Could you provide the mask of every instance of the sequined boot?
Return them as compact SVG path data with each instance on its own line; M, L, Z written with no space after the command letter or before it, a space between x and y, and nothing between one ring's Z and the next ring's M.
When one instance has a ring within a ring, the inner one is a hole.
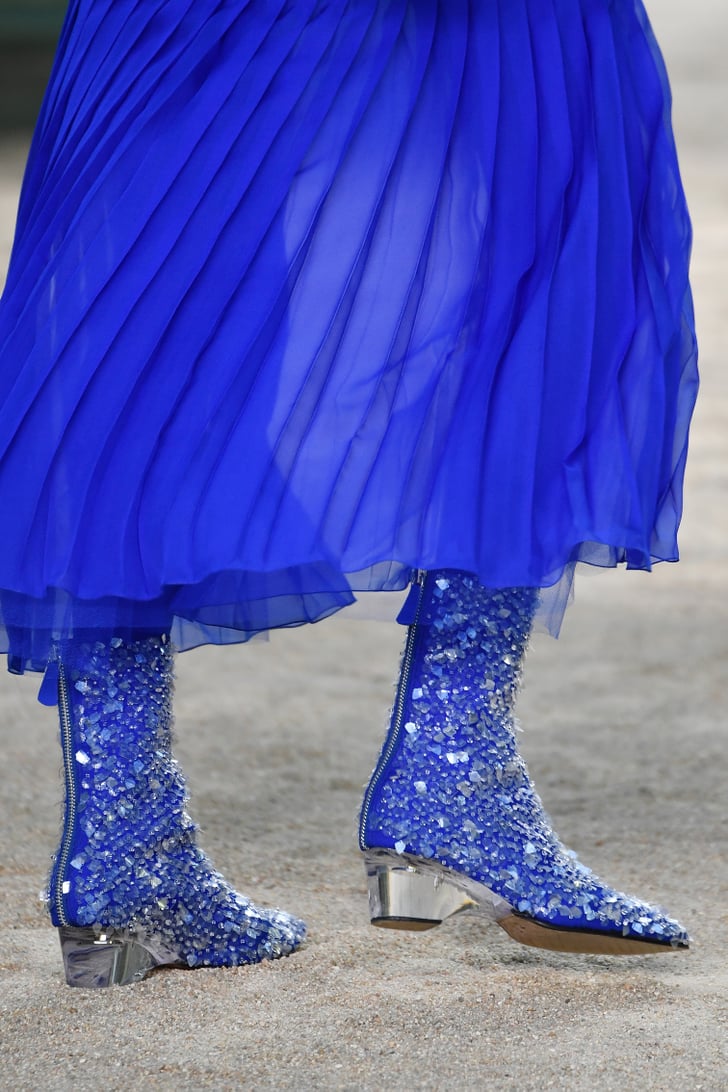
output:
M688 947L688 936L680 925L656 909L605 886L556 837L515 743L513 707L538 592L530 587L490 591L462 572L419 573L395 705L383 751L365 794L360 823L360 845L366 856L372 923L392 928L429 929L460 910L483 910L519 942L552 950L608 954L640 954Z
M134 982L158 965L233 966L286 955L302 943L304 924L279 910L261 909L233 890L196 845L195 826L185 811L186 795L183 777L171 754L172 649L167 638L145 638L127 644L115 639L88 645L71 642L58 655L58 689L66 794L62 840L50 877L49 902L52 921L59 929L67 981L70 986L99 987Z

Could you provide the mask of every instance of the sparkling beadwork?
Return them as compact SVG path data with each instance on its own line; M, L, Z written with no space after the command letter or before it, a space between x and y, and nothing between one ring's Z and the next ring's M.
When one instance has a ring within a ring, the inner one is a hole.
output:
M434 860L485 885L519 911L548 924L684 942L687 935L680 925L657 909L607 887L557 839L516 746L513 708L538 593L534 588L487 590L467 574L450 571L428 574L414 636L415 642L401 717L407 731L396 734L394 721L385 748L386 762L379 764L367 794L362 841L367 848L394 848L397 853Z
M231 966L285 955L299 945L305 933L304 924L278 909L261 909L231 887L195 843L196 826L185 811L186 791L181 771L171 755L173 656L169 641L153 637L128 644L116 638L107 643L79 644L64 650L63 659L68 680L77 802L73 843L65 876L58 876L59 858L54 865L50 888L62 890L66 919L71 925L140 928L153 935L189 965ZM58 913L50 900L55 925Z

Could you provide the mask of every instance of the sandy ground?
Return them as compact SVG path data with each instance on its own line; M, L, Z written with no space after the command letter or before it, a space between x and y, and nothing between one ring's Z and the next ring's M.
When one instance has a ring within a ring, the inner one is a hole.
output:
M383 731L402 633L389 624L339 619L248 647L187 653L179 660L178 750L193 787L193 810L217 864L257 900L280 903L306 917L311 937L305 949L286 961L242 970L161 971L136 987L98 992L72 991L63 985L57 941L38 899L58 830L61 786L53 715L35 703L36 679L0 678L0 704L5 762L0 773L0 1042L0 1088L57 1088L448 1089L725 1089L728 1085L728 902L726 863L726 663L728 624L728 382L723 357L728 338L724 288L728 274L727 7L722 0L655 0L653 17L672 67L678 131L696 228L694 277L702 339L703 398L695 421L680 566L662 566L652 576L611 574L581 580L560 641L538 638L531 653L520 711L530 768L563 837L610 882L667 905L695 935L692 953L625 961L552 955L519 947L498 930L467 918L425 935L391 934L368 927L362 868L355 847L355 813ZM0 160L0 248L9 242L22 148L4 146Z

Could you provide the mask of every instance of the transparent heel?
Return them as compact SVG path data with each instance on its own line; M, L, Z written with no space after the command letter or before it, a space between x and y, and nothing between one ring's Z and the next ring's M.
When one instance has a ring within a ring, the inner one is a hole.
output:
M154 947L143 943L141 935L131 930L117 930L94 927L86 928L66 926L58 928L67 984L72 987L87 988L101 988L138 982L157 966L179 962L173 953L161 950L155 951Z
M380 927L405 930L424 931L438 926L444 919L461 912L477 908L477 904L468 894L451 883L435 870L429 870L408 858L384 851L372 852L364 855L368 881L370 916L372 924Z

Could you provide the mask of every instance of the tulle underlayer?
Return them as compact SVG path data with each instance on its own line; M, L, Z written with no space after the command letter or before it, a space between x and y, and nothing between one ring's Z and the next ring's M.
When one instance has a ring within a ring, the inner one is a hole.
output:
M540 586L546 626L557 632L575 563L649 568L656 560L675 560L688 430L698 379L688 274L690 231L670 127L670 89L640 0L147 0L72 0L28 165L0 324L0 609L12 670L44 668L52 642L82 635L170 630L179 647L226 642L328 616L364 591L402 589L415 569L452 568L473 572L488 586Z

